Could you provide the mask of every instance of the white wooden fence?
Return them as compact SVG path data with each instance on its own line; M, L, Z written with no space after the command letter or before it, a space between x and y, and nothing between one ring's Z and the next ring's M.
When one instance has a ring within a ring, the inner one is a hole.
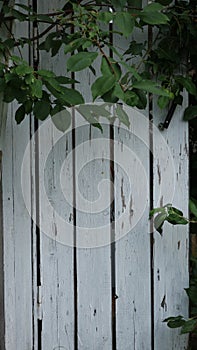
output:
M188 227L165 225L163 235L151 231L151 225L148 219L150 206L159 206L171 202L187 215L188 201L188 125L182 121L182 109L178 107L168 129L162 132L156 126L165 119L166 111L161 113L153 100L153 111L146 110L136 118L137 112L126 110L131 119L131 129L116 125L112 128L105 124L103 133L87 124L74 112L72 126L65 134L61 134L47 121L35 134L35 123L31 117L17 126L14 120L14 112L17 107L14 103L8 107L6 132L2 148L2 175L1 186L3 193L3 242L0 247L3 264L0 269L5 274L0 293L1 324L0 331L2 342L0 349L13 350L111 350L180 350L187 349L187 336L180 336L180 330L170 330L162 320L169 316L188 313L188 304L184 288L188 287ZM60 54L51 63L43 52L40 58L39 67L50 68L62 73L63 58ZM92 77L90 72L80 73L81 89L88 103L90 99L89 87ZM59 0L48 2L37 2L38 12L61 7ZM153 133L148 121L151 111L155 128ZM21 29L18 24L16 30L20 35ZM2 304L4 298L4 313Z

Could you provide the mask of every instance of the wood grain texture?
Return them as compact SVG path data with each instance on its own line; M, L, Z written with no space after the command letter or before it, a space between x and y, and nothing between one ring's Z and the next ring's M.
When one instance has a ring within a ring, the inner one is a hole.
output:
M4 303L4 269L3 242L3 216L2 189L2 153L0 150L0 349L5 349L5 322Z
M74 349L74 281L73 258L73 231L72 227L73 219L73 190L72 186L73 182L72 139L72 132L64 135L55 128L54 125L49 123L39 132L39 167L40 175L38 181L39 181L40 225L41 233L40 246L41 280L41 288L42 328L41 339L42 348L46 349L50 346L51 349ZM65 75L65 55L61 52L53 60L48 53L43 52L40 56L40 68L54 70L56 74ZM44 2L38 2L38 12L44 12L53 11L62 6L63 1L51 1L50 3ZM66 243L64 238L67 233L60 221L59 216L64 221L68 222L71 226L70 241ZM62 176L62 183L60 183L61 168L65 163L65 171ZM67 195L69 191L70 205L67 201ZM47 201L45 201L45 190L47 197ZM63 197L61 185L64 191Z
M161 321L170 316L175 316L179 315L188 316L188 299L184 289L188 287L189 281L188 267L189 241L189 229L188 225L184 226L179 225L175 226L165 223L162 236L156 231L154 235L154 299L155 349L167 350L170 349L187 349L188 337L184 335L180 336L180 329L171 330ZM154 182L154 207L161 206L169 203L183 211L184 215L188 218L188 159L189 155L188 150L188 124L182 120L183 114L183 108L187 106L187 99L185 98L183 107L177 107L172 120L168 128L159 134L153 134L153 152L154 156L153 160ZM155 101L153 113L154 119L154 123L157 127L159 123L164 121L166 115L166 111L162 113L159 111ZM164 138L164 142L161 142L161 138Z
M150 241L148 217L149 211L149 124L143 120L143 129L141 128L142 118L146 118L138 114L135 115L133 110L127 107L126 110L130 118L131 125L129 130L122 126L115 128L115 145L114 149L115 171L115 197L116 201L115 206L116 210L115 235L116 241L115 246L116 268L116 321L117 349L151 349L151 296L150 273Z
M3 171L2 175L3 193L3 199L4 247L4 269L5 283L4 287L5 317L5 342L6 350L19 349L23 350L31 348L33 343L32 336L32 271L31 248L32 239L31 222L31 218L27 210L23 199L22 190L22 185L25 190L28 197L31 198L31 192L30 181L21 185L21 169L24 153L30 136L29 123L28 118L18 127L14 119L14 115L18 106L15 102L8 106L7 117L7 122L4 141L3 139L2 151L4 155L3 160ZM24 34L24 28L18 22L15 27L15 33L17 37ZM30 155L25 167L26 178L30 179ZM23 53L28 60L27 52L24 48Z
M112 344L111 325L111 268L110 245L110 178L109 141L109 127L104 125L103 134L86 123L85 127L81 131L80 128L76 130L76 141L80 146L79 152L75 154L76 164L76 179L77 183L76 200L77 205L76 216L76 240L79 247L77 250L77 268L78 322L78 349L110 349ZM83 206L80 206L80 195L88 202L87 209ZM102 203L100 210L96 211L95 201L100 200ZM107 181L104 192L100 186L104 186L102 181ZM80 173L79 163L83 166Z

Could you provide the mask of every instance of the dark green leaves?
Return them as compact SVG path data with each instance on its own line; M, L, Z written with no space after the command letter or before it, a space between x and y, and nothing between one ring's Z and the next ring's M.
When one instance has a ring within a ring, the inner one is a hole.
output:
M184 319L180 314L179 316L166 318L163 322L167 322L168 327L171 328L178 328L183 326L184 325L186 321Z
M143 90L157 95L164 96L171 98L173 98L173 93L168 90L163 88L156 83L156 82L149 80L142 80L135 82L133 85L134 88Z
M22 119L23 120L25 116L25 109L23 105L21 105L17 110L15 114L15 119L17 123L17 124L21 123Z
M191 318L187 320L184 319L183 316L178 316L174 317L170 317L164 320L163 322L166 322L169 328L180 328L181 326L181 334L191 333L195 331L197 331L197 319L193 318Z
M122 9L125 5L127 1L128 0L112 0L111 3L112 5L118 9Z
M80 71L90 66L97 57L98 55L98 53L94 52L80 52L70 57L67 62L67 70L73 72Z
M112 75L108 75L110 76L103 76L98 78L93 84L91 88L92 92L93 99L94 101L97 97L101 96L107 92L111 89L112 89L115 84L116 80L116 78Z
M134 17L132 17L130 13L126 12L117 12L114 18L114 22L118 27L121 31L124 37L125 35L126 39L132 32L134 28L135 24L135 20Z
M189 220L184 217L183 218L183 213L178 209L174 207L173 208L171 204L168 204L163 207L153 209L150 213L150 218L156 214L155 218L154 219L154 226L157 231L161 234L163 229L163 225L165 221L166 221L173 225L179 225L177 224L184 225L185 225L189 223Z
M190 106L185 109L184 113L184 117L183 117L185 121L188 121L193 119L197 117L197 105L193 106Z
M181 85L187 90L189 94L196 96L197 96L197 90L196 86L193 82L191 78L191 77L176 76L175 79L175 81L179 83Z
M52 116L52 121L58 130L64 132L70 127L71 123L71 115L69 111L65 109Z
M42 120L42 121L46 119L50 113L51 109L51 104L49 102L45 101L36 101L34 105L33 111L34 115L37 119Z
M192 214L197 218L197 200L193 198L190 198L189 204L189 208Z
M122 123L128 127L130 126L130 123L129 118L127 114L123 109L121 105L117 105L115 112L115 113L120 121Z
M164 7L161 4L157 3L152 3L148 5L147 5L140 14L139 16L143 21L144 22L151 25L155 25L164 24L168 23L169 19L165 14L161 13Z
M181 330L181 334L191 333L195 331L197 332L197 319L190 319L186 321L183 325Z
M107 76L114 75L115 79L118 81L120 79L121 75L121 69L119 65L116 61L109 57L110 58L107 58L103 56L102 58L101 65L101 71L103 75L103 76Z

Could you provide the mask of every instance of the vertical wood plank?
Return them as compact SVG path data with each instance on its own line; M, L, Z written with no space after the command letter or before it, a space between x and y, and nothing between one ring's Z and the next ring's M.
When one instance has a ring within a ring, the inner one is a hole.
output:
M39 180L39 200L41 239L40 254L41 264L42 316L42 332L41 336L43 349L57 349L61 348L66 349L74 349L74 290L73 267L73 236L72 232L73 210L72 195L73 191L72 184L73 180L72 159L72 131L65 134L57 131L52 123L47 123L39 130ZM65 55L61 52L53 59L43 51L40 56L40 68L47 69L52 69L56 73L63 76L65 73L62 67L65 67ZM38 2L38 13L46 13L62 7L63 1L54 0L49 3L45 2ZM71 237L69 243L65 237L67 234L64 224L62 226L60 218L71 226ZM60 182L61 169L65 163L64 171L62 177L62 184ZM47 197L49 202L45 201L45 190ZM70 203L67 202L69 196Z
M3 196L4 213L3 215L5 235L4 236L5 295L5 331L6 349L26 349L32 347L32 273L31 250L31 219L27 211L22 197L21 180L21 167L26 146L29 139L29 120L24 121L22 125L17 126L14 120L14 110L18 107L14 104L9 107L6 135L3 151L4 156L3 161L3 187L4 191ZM30 163L26 163L26 177L30 178ZM30 197L30 187L26 186L26 190ZM22 328L24 331L20 337Z
M132 108L124 107L130 119L131 123L130 130L123 126L115 127L115 146L114 150L115 172L115 213L116 217L115 228L115 235L116 241L115 245L116 277L116 335L117 349L151 349L151 306L150 265L150 247L149 224L148 220L149 214L149 125L148 121L144 116L132 111Z
M83 128L79 127L80 117L77 118L78 126L76 130L76 145L79 149L75 153L76 165L76 218L77 266L77 288L78 302L77 306L78 316L78 349L110 349L112 345L111 318L111 269L110 244L110 185L109 183L104 186L103 181L110 181L110 175L109 130L108 126L103 125L103 134L97 129L90 127L86 122ZM96 210L95 202L100 200L101 204L100 209ZM88 205L82 205L83 201L87 201Z
M180 329L169 329L166 324L162 322L166 317L181 315L188 317L188 299L184 290L188 285L189 281L188 264L189 242L189 229L188 225L184 226L179 225L175 226L165 223L162 236L157 232L154 233L154 309L155 339L155 349L167 350L170 349L187 349L188 337L184 335L180 336ZM187 104L187 100L185 97L183 107L177 107L172 120L167 130L153 134L153 142L154 200L154 207L162 206L169 203L183 211L184 215L188 217L188 159L189 155L188 150L188 124L182 120L183 111ZM161 112L158 108L155 101L154 109L153 113L154 117L154 123L157 127L159 123L164 121L167 112ZM165 142L160 142L163 136Z
M3 212L2 193L2 151L0 151L0 349L4 350L5 348L5 327L4 298L4 263L3 250L4 252L3 245Z
M112 333L111 322L112 316L111 287L111 259L110 236L110 183L111 179L110 164L110 140L109 125L101 119L103 133L98 129L89 125L82 118L79 114L76 114L75 120L76 126L75 138L76 142L75 161L76 205L76 239L77 249L76 253L77 275L77 312L78 332L77 337L78 349L110 349L112 345ZM92 72L89 69L76 74L76 79L82 81L81 85L77 87L83 95L87 104L92 101L90 86L94 79ZM94 69L99 72L99 60L94 64Z
M3 205L4 209L3 213L4 231L4 270L5 282L4 291L5 311L5 344L6 350L19 349L23 350L32 348L33 344L32 335L32 261L31 246L32 242L31 219L24 202L22 192L22 185L25 189L27 197L31 197L30 181L21 185L21 169L24 153L30 136L29 123L28 118L18 127L13 117L18 106L15 102L8 107L5 138L2 145L3 155L3 171L2 175L3 191ZM16 21L14 31L16 38L24 34L24 28ZM25 177L30 180L30 153L29 158L25 166ZM24 48L23 52L24 58L28 59L28 53Z

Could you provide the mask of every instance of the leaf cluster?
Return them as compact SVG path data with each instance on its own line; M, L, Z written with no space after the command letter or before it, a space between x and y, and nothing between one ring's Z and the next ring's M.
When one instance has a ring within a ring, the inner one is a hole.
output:
M185 289L190 301L191 311L191 317L187 319L180 315L173 317L169 317L164 320L170 328L181 328L181 334L190 333L197 334L197 258L191 258L191 269L192 273L190 281L190 287ZM178 209L174 207L170 204L168 204L163 207L153 209L150 213L150 218L154 217L154 225L157 231L162 235L163 225L165 221L166 221L174 225L185 225L189 223L197 223L197 199L191 198L189 202L189 207L191 215L191 220L184 217L182 212Z
M190 282L190 287L185 289L186 292L189 298L191 306L191 317L187 319L180 315L179 316L166 318L163 322L167 323L168 327L173 328L181 328L181 334L189 333L196 334L197 334L197 259L192 257L191 261L193 274L192 273L192 278Z
M169 101L174 98L174 94L170 87L154 79L148 68L148 62L145 66L150 50L146 42L137 42L131 38L136 29L142 31L148 26L168 26L170 19L165 6L159 2L150 4L142 8L141 0L129 1L89 1L85 2L73 0L74 1L66 1L63 7L53 13L42 14L36 13L27 5L23 4L9 5L9 2L0 1L2 5L0 13L0 27L8 29L9 21L31 22L39 28L44 25L44 31L38 30L39 35L33 38L25 37L16 38L14 32L10 30L9 39L0 40L1 65L0 70L0 92L2 92L4 101L9 103L16 99L20 106L16 113L16 119L19 124L27 114L33 113L37 119L44 120L49 116L53 116L69 107L85 103L84 99L76 87L79 82L71 78L75 73L89 68L95 77L91 88L93 101L100 98L105 102L113 103L121 101L128 105L144 109L147 103L148 93L158 95L160 99ZM45 50L52 57L57 55L61 48L65 53L65 70L62 76L57 76L51 71L38 70L29 66L22 56L21 51L26 44L30 46L39 39L39 51ZM124 52L119 48L114 46L111 41L112 35L126 38L129 46ZM95 72L94 65L95 61L100 62L100 74ZM133 63L133 57L138 57L138 64ZM95 125L99 125L99 117L96 117ZM144 70L139 69L142 62Z

